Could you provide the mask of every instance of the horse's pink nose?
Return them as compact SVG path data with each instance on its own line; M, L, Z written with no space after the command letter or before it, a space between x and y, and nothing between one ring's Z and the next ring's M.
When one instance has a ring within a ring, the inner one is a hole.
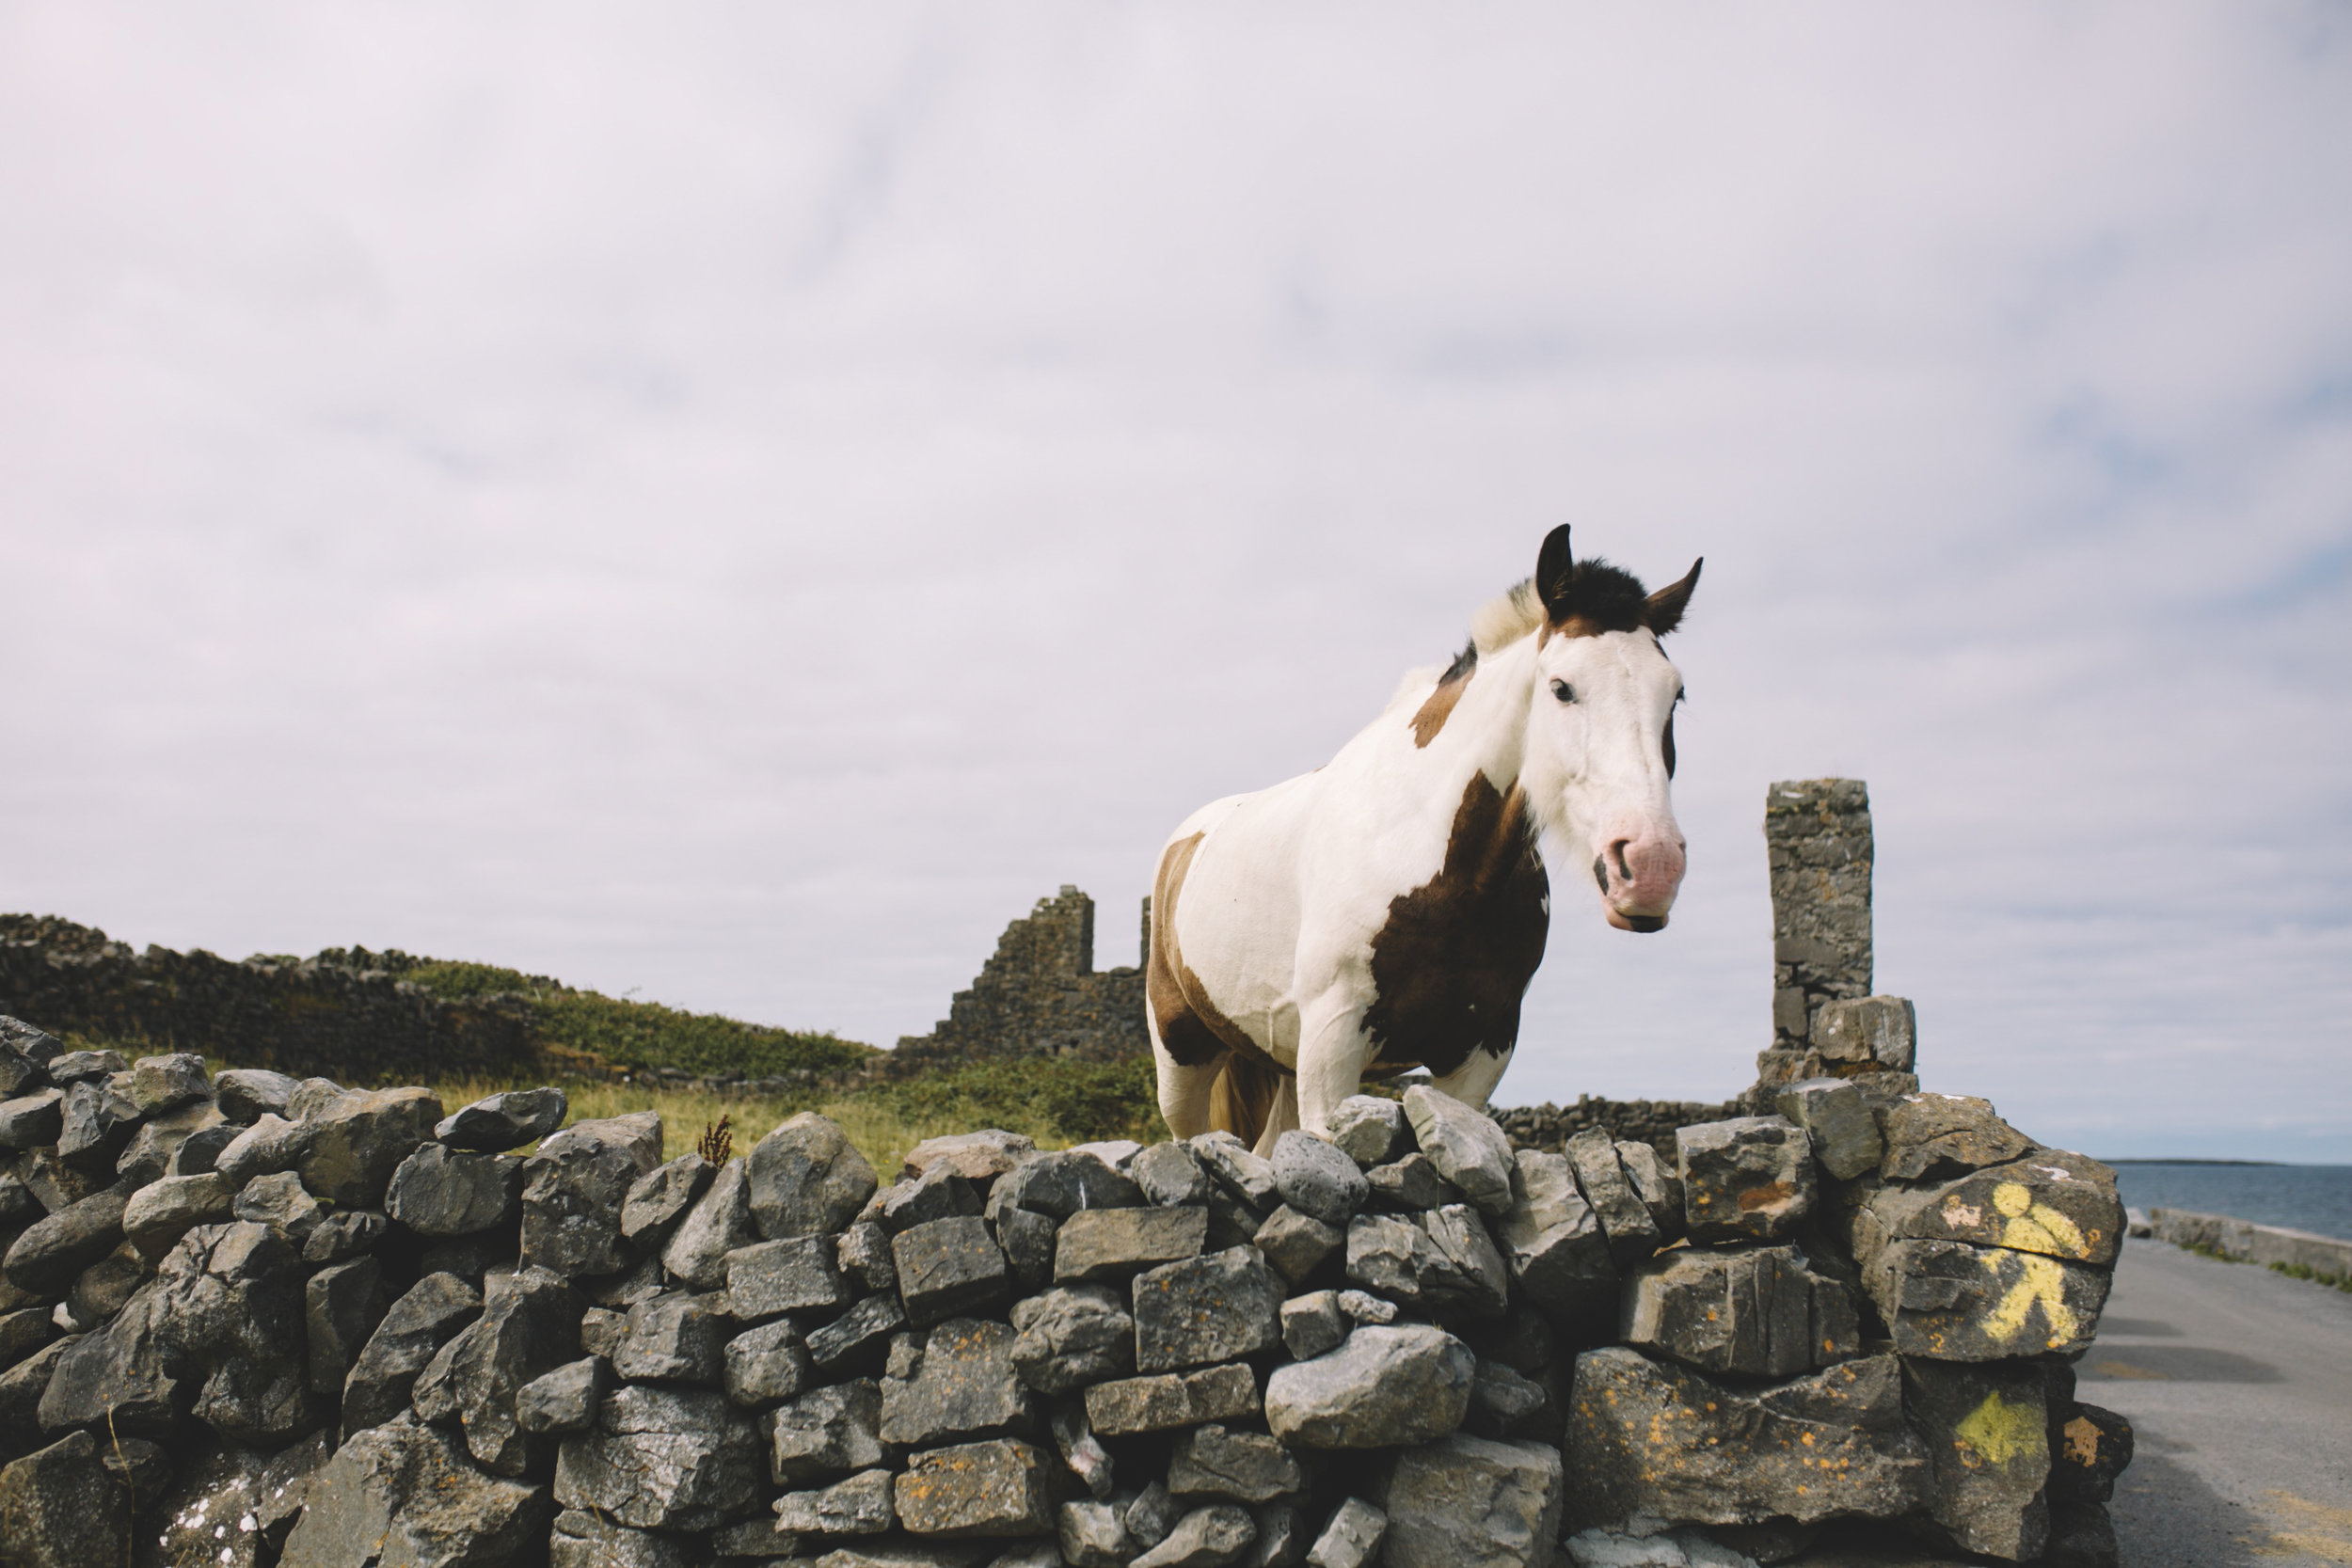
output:
M1678 835L1646 833L1613 839L1600 860L1601 881L1610 923L1630 930L1661 929L1686 870L1684 845Z

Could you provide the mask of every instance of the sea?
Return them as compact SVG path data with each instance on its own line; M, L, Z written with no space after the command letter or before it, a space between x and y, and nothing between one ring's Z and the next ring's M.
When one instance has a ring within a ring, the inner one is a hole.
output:
M2134 1209L2165 1207L2222 1215L2352 1241L2352 1165L2183 1163L2114 1163L2124 1203Z

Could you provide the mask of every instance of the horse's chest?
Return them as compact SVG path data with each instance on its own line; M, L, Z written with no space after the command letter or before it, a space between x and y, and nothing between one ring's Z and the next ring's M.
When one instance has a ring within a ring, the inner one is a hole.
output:
M1472 776L1455 814L1442 863L1430 879L1392 898L1369 948L1375 995L1364 1017L1379 1068L1395 1069L1421 1064L1440 1077L1457 1070L1476 1050L1504 1054L1515 1045L1523 993L1543 955L1548 925L1548 881L1518 790L1502 795L1482 774Z

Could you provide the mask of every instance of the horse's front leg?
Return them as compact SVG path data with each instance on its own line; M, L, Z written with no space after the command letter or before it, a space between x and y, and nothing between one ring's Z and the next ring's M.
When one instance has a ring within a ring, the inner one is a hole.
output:
M1363 1006L1355 989L1336 984L1302 1007L1295 1074L1300 1128L1316 1135L1327 1137L1331 1118L1341 1101L1359 1091L1363 1070L1372 1059L1373 1045L1363 1029Z
M1491 1094L1507 1068L1515 1047L1495 1054L1482 1047L1471 1051L1468 1060L1454 1072L1441 1076L1432 1075L1432 1088L1483 1111Z

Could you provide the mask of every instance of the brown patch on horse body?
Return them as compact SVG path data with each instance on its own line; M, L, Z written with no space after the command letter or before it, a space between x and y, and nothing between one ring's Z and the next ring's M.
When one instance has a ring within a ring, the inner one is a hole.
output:
M1524 991L1541 960L1548 930L1548 882L1524 794L1515 786L1504 796L1481 773L1473 774L1457 807L1442 865L1427 882L1391 900L1386 920L1370 945L1375 998L1363 1020L1380 1070L1422 1064L1440 1077L1457 1071L1476 1050L1502 1055L1514 1049Z
M1548 620L1538 633L1538 647L1543 646L1553 635L1566 638L1597 637L1610 628L1588 617L1576 615L1558 622Z
M1466 672L1459 676L1441 680L1414 715L1411 723L1417 748L1426 748L1439 732L1469 685L1470 673Z
M1204 988L1184 962L1174 935L1176 912L1185 877L1204 833L1196 833L1168 847L1158 867L1153 895L1151 948L1146 964L1147 999L1159 1028L1161 1046L1182 1067L1205 1067L1231 1050L1263 1056L1253 1041L1208 1000Z

